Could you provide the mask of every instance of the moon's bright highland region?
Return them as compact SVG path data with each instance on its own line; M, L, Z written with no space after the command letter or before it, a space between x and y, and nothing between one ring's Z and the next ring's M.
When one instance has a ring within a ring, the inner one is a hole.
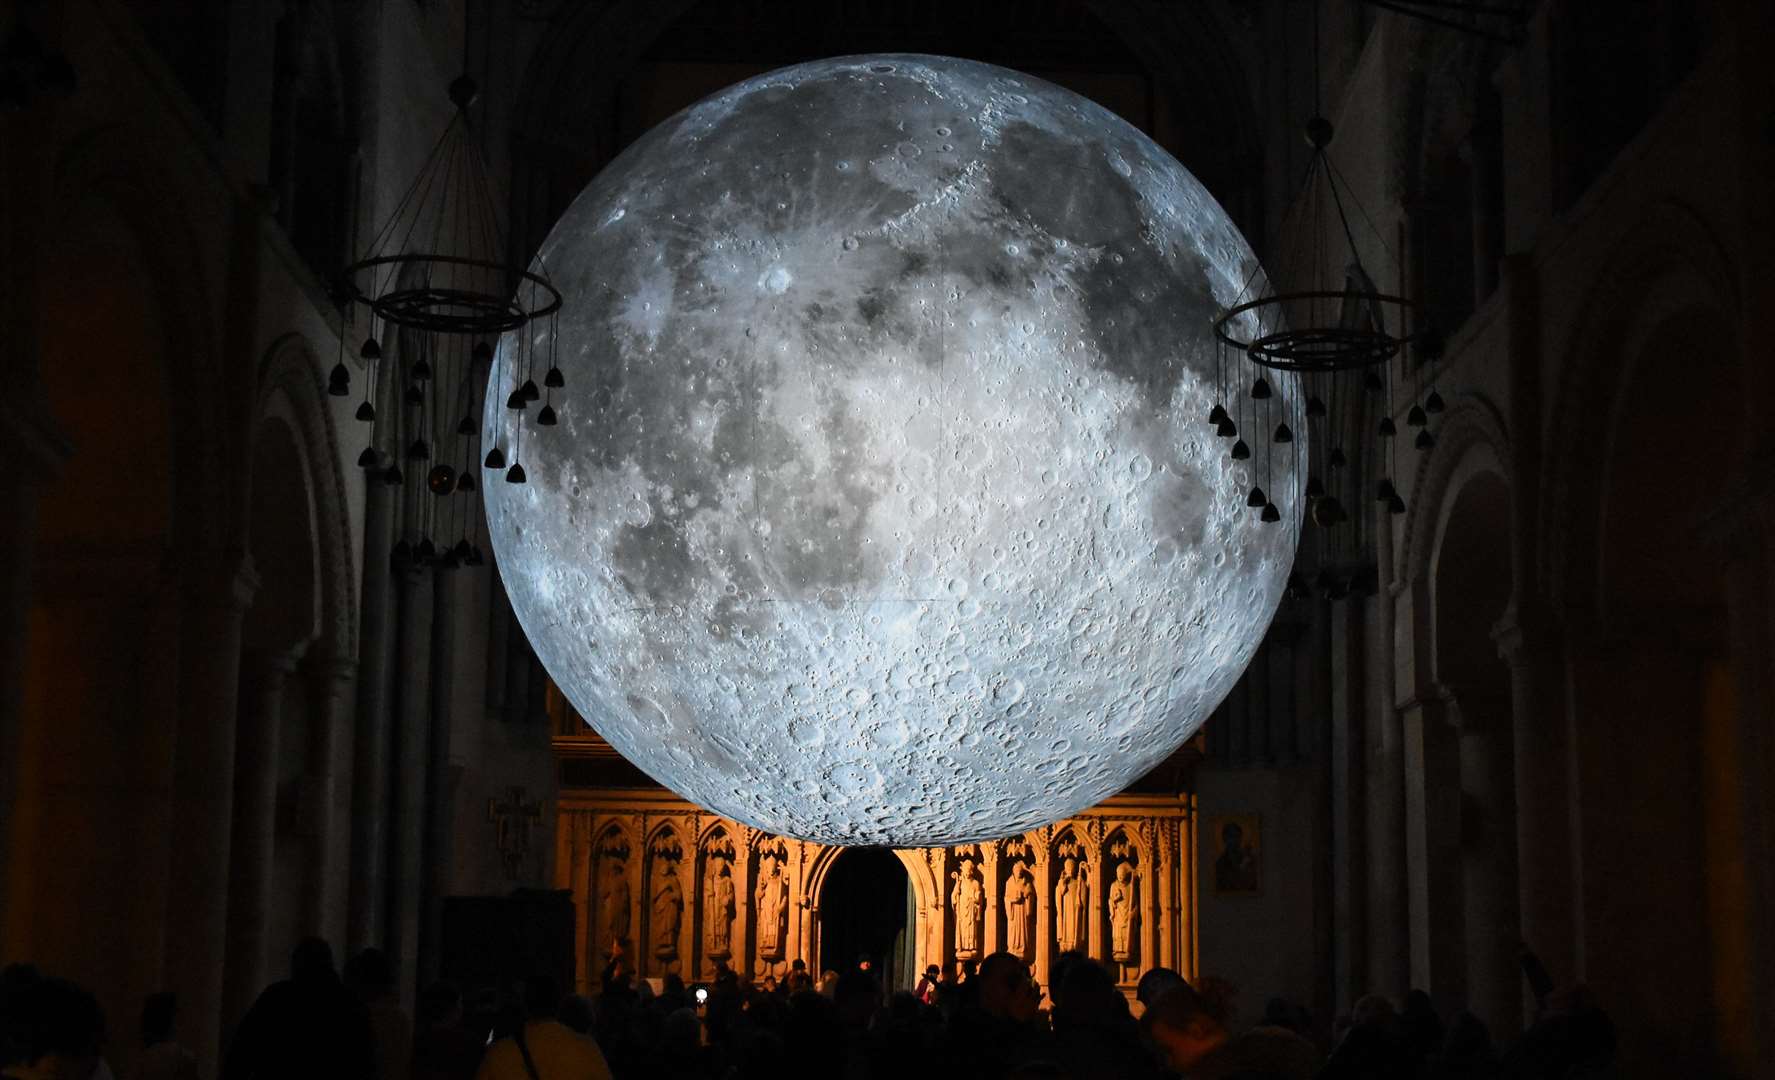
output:
M1191 736L1240 675L1273 615L1292 561L1300 507L1291 454L1276 451L1266 480L1260 424L1302 426L1295 382L1273 374L1272 415L1243 413L1255 459L1236 463L1205 419L1216 399L1212 320L1254 272L1254 257L1222 209L1182 166L1127 122L1076 94L1010 70L933 56L880 55L812 62L746 80L674 116L629 148L579 195L543 245L540 259L565 296L557 344L568 393L554 429L507 408L516 339L502 341L482 437L525 464L528 484L487 483L489 526L512 606L544 665L580 713L624 756L686 799L764 830L827 843L927 846L1004 836L1062 818L1123 789ZM1260 482L1283 516L1265 525L1245 495ZM1248 387L1256 369L1241 360L1230 379Z

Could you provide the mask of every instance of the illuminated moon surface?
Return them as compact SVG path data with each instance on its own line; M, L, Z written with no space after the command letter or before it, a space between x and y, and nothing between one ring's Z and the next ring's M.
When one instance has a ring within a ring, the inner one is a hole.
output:
M811 62L742 82L669 119L628 149L577 198L541 248L544 265L565 296L556 345L567 384L553 429L508 408L519 342L501 342L482 435L527 469L523 486L486 474L489 526L510 600L542 663L581 714L625 757L689 800L767 831L837 844L938 845L1007 835L1062 818L1121 790L1190 737L1238 678L1271 620L1292 562L1300 512L1291 446L1276 447L1268 466L1257 426L1302 425L1294 380L1272 375L1277 397L1245 405L1241 425L1257 457L1234 463L1205 419L1216 399L1212 319L1255 270L1253 255L1222 209L1184 168L1128 123L1080 96L1014 71L946 58L889 54ZM1254 482L1271 495L1283 521L1264 525L1245 497ZM533 323L536 377L547 367L548 327ZM1248 388L1256 369L1240 361L1228 377Z

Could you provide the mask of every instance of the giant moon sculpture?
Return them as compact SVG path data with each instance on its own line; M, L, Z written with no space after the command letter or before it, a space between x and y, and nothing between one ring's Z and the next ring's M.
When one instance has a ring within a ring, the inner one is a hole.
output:
M1216 398L1212 318L1254 273L1253 255L1221 208L1185 169L1132 126L1082 97L1014 71L933 56L880 55L813 62L747 80L672 117L629 148L576 199L540 250L565 299L556 344L570 394L553 429L506 405L525 372L514 337L500 343L482 437L525 465L528 484L487 483L489 527L512 606L544 665L581 714L625 757L691 801L768 831L838 844L938 845L1012 834L1063 817L1121 790L1192 735L1242 672L1272 617L1292 561L1300 510L1290 446L1237 463L1204 420ZM1285 420L1301 431L1295 382L1272 375L1278 396L1241 412L1247 432ZM1262 484L1283 518L1265 525L1245 495ZM1255 369L1242 361L1227 379L1249 385Z

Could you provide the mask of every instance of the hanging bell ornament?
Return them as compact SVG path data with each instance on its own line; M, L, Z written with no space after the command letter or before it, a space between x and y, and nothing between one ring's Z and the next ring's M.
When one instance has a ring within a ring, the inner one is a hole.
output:
M1237 428L1229 417L1219 422L1216 431L1217 437L1224 438L1233 438L1237 436Z
M391 463L383 474L383 480L386 485L391 486L400 486L404 481L404 475L398 465Z
M539 400L542 396L540 391L533 379L527 379L519 391L523 396L525 400L531 402Z
M1267 497L1260 487L1255 486L1250 490L1246 502L1247 507L1256 508L1268 505Z
M1251 454L1250 448L1242 438L1234 443L1229 456L1234 460L1245 460L1250 458Z
M464 471L459 477L456 484L457 491L465 493L471 493L477 490L477 484L471 472Z
M558 367L551 367L545 375L544 386L551 389L559 389L564 388L565 383L563 374Z
M1427 428L1419 431L1419 432L1414 442L1415 448L1420 451L1427 451L1433 448L1435 444L1435 438Z
M1208 416L1208 423L1217 428L1221 425L1230 421L1230 419L1223 405L1218 403L1213 406Z
M1260 514L1260 521L1273 524L1281 521L1281 516L1278 508L1272 503L1266 503Z
M1397 495L1396 490L1389 478L1383 477L1376 483L1375 496L1377 502L1386 502Z
M472 361L483 363L490 362L493 358L493 349L489 342L481 341L474 346L471 352Z
M1433 387L1425 400L1424 407L1426 412L1433 415L1442 413L1445 409L1445 401Z
M468 416L464 416L459 422L456 429L457 434L463 436L469 436L474 434L475 430L475 426L472 418Z
M360 454L357 460L357 465L362 468L367 468L376 466L379 462L379 456L374 447L366 447Z
M417 439L408 447L406 457L411 460L427 460L430 456L429 444L424 439Z
M1396 515L1402 515L1406 509L1406 505L1402 497L1395 492L1388 501L1388 505L1389 513Z
M558 420L556 412L551 405L545 405L540 409L536 419L536 424L543 426L555 426Z
M1307 499L1317 499L1324 495L1325 491L1322 481L1315 475L1309 475L1303 493Z
M1276 444L1283 444L1292 443L1294 437L1292 432L1286 423L1279 423L1276 428L1272 436L1272 442Z
M382 350L377 340L373 336L367 337L360 348L360 358L367 361L379 360L382 355Z
M1384 416L1380 419L1377 429L1377 434L1383 438L1389 438L1397 435L1396 425L1390 416Z
M428 362L421 356L412 365L410 371L411 378L417 381L425 381L430 379L432 375L432 369Z
M1427 423L1427 415L1425 409L1418 405L1413 405L1407 415L1407 425L1413 427L1424 427Z
M1251 398L1255 400L1263 400L1268 399L1273 395L1270 385L1264 377L1260 376L1253 383L1250 393Z
M452 556L459 561L465 561L472 555L472 550L467 538L459 539L457 544L452 547L451 552Z
M375 408L366 400L361 403L356 412L356 419L360 422L373 422L376 417Z
M438 552L432 540L427 536L422 538L414 550L415 557L424 562L429 562L435 558Z
M508 483L515 484L522 484L526 482L526 474L521 464L517 463L513 463L507 471L505 479Z
M484 467L491 469L505 468L506 460L501 447L494 446L487 453L484 460Z
M516 411L521 411L526 408L528 402L521 389L513 391L508 397L507 402L507 408Z
M1308 398L1305 407L1305 415L1309 418L1320 418L1326 416L1327 410L1324 401L1314 394Z
M341 397L348 396L350 392L350 374L344 363L336 363L329 375L328 395Z

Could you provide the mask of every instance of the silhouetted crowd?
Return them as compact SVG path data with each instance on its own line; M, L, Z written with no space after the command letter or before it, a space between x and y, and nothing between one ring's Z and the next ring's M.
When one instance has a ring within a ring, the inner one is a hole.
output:
M867 965L815 979L798 963L781 982L768 977L754 984L725 969L705 987L668 975L657 992L616 960L604 970L597 998L563 994L553 978L535 975L503 995L496 989L465 997L450 984L435 984L419 996L417 1024L399 1006L389 959L377 949L357 954L339 974L326 943L312 939L295 948L289 977L266 989L232 1032L221 1067L221 1080L276 1080L329 1077L351 1080L767 1080L798 1076L859 1080L1071 1078L1075 1080L1312 1080L1564 1080L1613 1076L1614 1028L1583 989L1546 994L1534 1025L1501 1049L1481 1022L1465 1012L1444 1023L1427 995L1413 990L1398 1010L1384 996L1364 997L1326 1032L1303 1007L1272 998L1257 1025L1233 1023L1234 988L1210 978L1193 985L1167 968L1147 972L1138 983L1135 1009L1105 966L1074 952L1057 957L1048 1002L1022 960L997 953L951 977L930 967L916 990L886 994ZM107 1078L104 1019L90 992L18 964L0 972L0 1075L18 1080ZM161 993L146 1003L133 1079L196 1080L196 1058L174 1039L175 1001Z

